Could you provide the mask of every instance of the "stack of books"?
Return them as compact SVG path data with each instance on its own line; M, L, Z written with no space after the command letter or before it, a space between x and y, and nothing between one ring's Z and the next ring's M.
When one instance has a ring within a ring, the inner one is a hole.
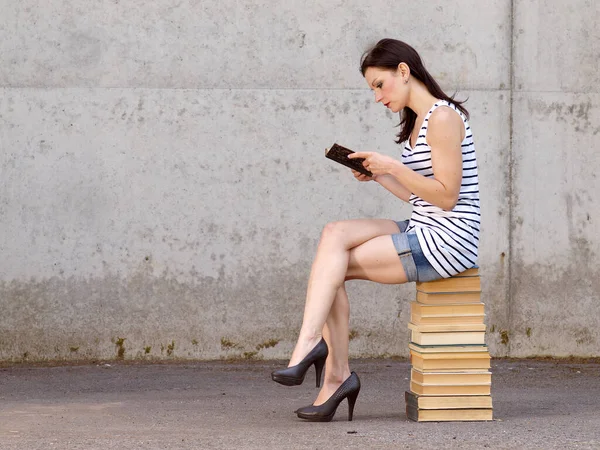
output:
M411 333L410 352L412 364L410 390L405 392L406 412L409 419L416 421L474 421L493 420L491 389L490 356L485 341L484 305L481 301L481 287L478 269L470 269L451 278L417 284L417 300L411 303L411 319L409 326Z

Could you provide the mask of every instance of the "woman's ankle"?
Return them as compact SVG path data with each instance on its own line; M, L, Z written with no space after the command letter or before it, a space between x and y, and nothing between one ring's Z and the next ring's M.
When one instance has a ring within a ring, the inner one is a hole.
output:
M337 371L333 371L330 373L326 373L324 379L324 383L335 385L341 385L351 374L348 368L341 370Z
M304 336L300 335L297 342L291 357L288 367L292 366L297 364L310 353L311 350L315 348L320 341L323 335L317 335L315 334L308 338Z
M304 332L301 331L299 335L297 343L300 344L308 346L313 346L319 343L322 338L322 333Z

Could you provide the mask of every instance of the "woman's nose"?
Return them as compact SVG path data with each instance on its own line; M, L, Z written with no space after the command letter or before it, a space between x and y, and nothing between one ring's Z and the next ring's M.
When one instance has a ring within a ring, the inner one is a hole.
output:
M381 94L376 92L375 95L375 99L376 103L381 101L382 100L382 96Z

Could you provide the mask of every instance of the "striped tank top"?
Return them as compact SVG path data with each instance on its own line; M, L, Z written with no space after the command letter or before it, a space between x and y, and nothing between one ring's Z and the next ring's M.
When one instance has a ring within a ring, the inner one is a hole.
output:
M424 255L433 268L445 279L475 266L477 261L480 226L480 206L477 164L472 133L466 117L450 102L439 100L427 114L420 129L414 149L410 147L410 139L406 141L402 155L402 162L416 172L430 178L434 176L432 168L431 149L426 140L427 130L429 118L435 109L441 106L450 107L458 113L463 120L465 128L465 137L461 145L463 166L462 181L457 203L453 210L447 211L425 201L416 195L411 194L409 201L414 207L406 232L416 233Z

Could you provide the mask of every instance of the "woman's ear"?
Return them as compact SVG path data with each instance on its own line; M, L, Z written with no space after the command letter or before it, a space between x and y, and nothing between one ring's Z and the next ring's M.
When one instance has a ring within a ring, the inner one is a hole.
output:
M410 76L410 69L409 67L406 63L402 62L398 64L397 72L404 81L406 83L407 83Z

